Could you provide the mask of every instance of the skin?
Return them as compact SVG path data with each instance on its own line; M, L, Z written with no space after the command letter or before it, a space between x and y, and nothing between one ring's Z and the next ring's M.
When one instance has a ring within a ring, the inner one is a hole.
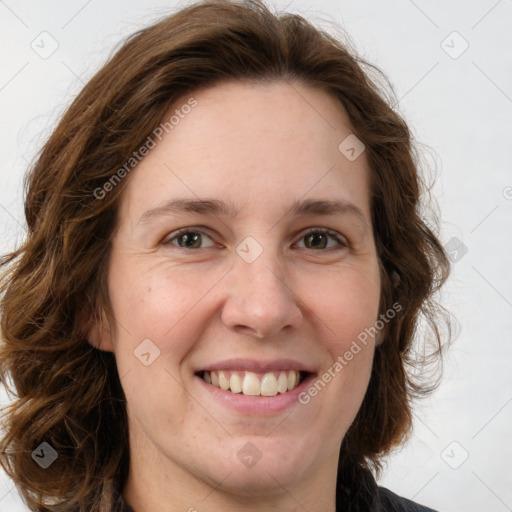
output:
M127 401L131 465L123 495L136 512L165 511L306 510L334 511L337 462L341 441L359 409L369 381L375 343L372 339L310 402L270 416L240 414L211 399L193 373L199 365L236 357L264 360L290 358L313 365L320 375L348 350L358 334L378 319L380 280L371 221L367 162L364 154L350 162L337 148L353 130L342 106L324 92L297 84L228 82L194 93L198 105L146 156L130 176L120 203L118 226L109 261L108 286L116 323L113 329L95 324L89 332L89 341L98 348L114 352ZM139 224L142 213L177 198L222 200L240 211L237 216L191 212L169 212ZM290 212L292 202L307 199L344 200L360 209L363 219L349 213L298 216ZM264 250L254 262L248 264L235 250L248 235L254 238ZM312 246L303 232L309 228L329 228L346 246L328 236L328 246ZM147 367L133 353L142 340L150 338L161 354ZM198 248L180 247L174 232L185 227L203 235ZM249 441L261 451L261 459L251 468L242 464L236 454Z

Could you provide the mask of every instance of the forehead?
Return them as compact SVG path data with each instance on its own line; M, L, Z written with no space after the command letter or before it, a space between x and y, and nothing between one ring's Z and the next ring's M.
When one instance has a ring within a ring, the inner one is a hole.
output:
M173 119L178 120L134 170L121 202L121 208L135 222L145 209L178 197L188 196L192 199L210 197L222 199L248 214L255 209L277 212L276 203L291 204L310 195L320 196L324 199L349 200L356 203L369 218L368 178L367 165L364 153L354 161L349 160L339 151L339 144L353 132L348 116L339 102L325 92L295 83L280 82L268 83L229 82L198 91L177 101L164 120L176 114ZM180 109L192 96L198 104L192 109Z

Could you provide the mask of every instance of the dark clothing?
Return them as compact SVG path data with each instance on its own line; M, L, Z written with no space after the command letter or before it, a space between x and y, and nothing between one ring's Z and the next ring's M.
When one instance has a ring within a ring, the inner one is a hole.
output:
M398 496L392 492L385 488L379 487L378 490L381 503L381 508L382 512L435 512L433 509L423 506L404 498Z

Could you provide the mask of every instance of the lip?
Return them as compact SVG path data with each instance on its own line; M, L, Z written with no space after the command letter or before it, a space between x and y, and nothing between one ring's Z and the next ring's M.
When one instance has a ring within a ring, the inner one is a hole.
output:
M194 379L198 385L200 394L205 396L205 400L209 402L214 401L220 404L224 409L246 415L261 416L272 416L283 412L297 405L301 405L298 399L299 395L308 388L315 377L317 373L308 373L305 378L297 387L290 391L272 397L256 396L247 396L240 393L236 394L217 387L204 381L200 375L195 374ZM210 367L215 370L216 364ZM287 368L280 365L279 369ZM230 369L223 366L222 369ZM287 369L296 369L288 367ZM273 371L271 367L269 371Z
M301 363L292 359L275 359L267 361L259 361L252 359L248 359L234 358L207 365L203 367L198 367L195 371L196 374L202 371L217 371L221 370L240 371L251 371L257 373L263 373L281 370L292 370L301 371L307 373L315 373L315 368L309 365Z

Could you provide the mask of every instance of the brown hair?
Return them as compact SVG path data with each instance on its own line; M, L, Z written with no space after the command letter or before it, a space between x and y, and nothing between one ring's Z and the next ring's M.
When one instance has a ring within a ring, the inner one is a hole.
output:
M433 297L448 275L448 263L444 250L420 214L421 180L418 171L418 160L407 125L390 106L372 75L378 71L360 59L334 36L314 27L297 14L272 14L262 3L208 0L190 6L131 36L82 90L62 118L38 156L26 179L25 213L28 231L24 244L2 258L0 379L16 399L4 409L4 436L0 441L1 463L32 511L111 510L114 490L121 488L127 475L129 460L126 402L113 354L92 348L84 334L84 320L99 319L102 309L113 326L106 281L107 260L116 225L116 208L129 176L122 180L99 200L95 194L145 141L180 97L227 80L289 81L320 89L335 98L346 109L358 138L365 144L370 173L372 219L382 278L380 311L384 313L397 301L403 308L383 329L383 342L376 350L369 387L358 415L343 441L338 472L340 484L350 486L354 467L378 468L383 456L403 440L411 425L411 399L431 391L436 383L419 381L413 342L421 315L433 326L435 347L441 349L440 315L444 313ZM30 454L45 440L58 452L58 459L45 470L35 463ZM432 361L437 362L441 350L436 350Z

